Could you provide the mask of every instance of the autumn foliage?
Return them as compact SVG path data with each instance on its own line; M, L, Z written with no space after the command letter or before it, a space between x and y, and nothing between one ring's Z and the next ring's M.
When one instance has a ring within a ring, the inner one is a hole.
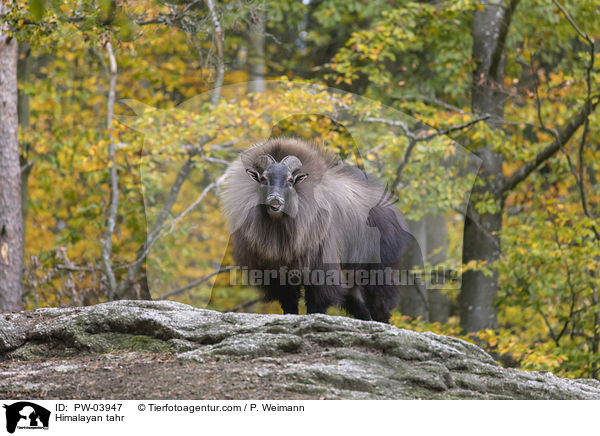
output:
M26 238L25 304L27 308L94 304L109 298L106 272L101 259L111 204L110 143L114 146L119 198L109 262L117 282L114 298L168 298L217 310L230 310L260 296L254 289L229 285L230 275L217 271L232 261L225 249L228 238L215 194L224 168L245 147L274 133L310 136L391 185L407 218L418 221L431 214L445 218L447 227L444 268L497 274L496 326L467 335L459 329L459 288L441 290L449 315L443 322L409 318L397 312L391 320L398 326L459 336L482 344L504 364L530 370L545 370L569 377L599 377L600 353L600 184L599 75L600 5L594 0L564 2L523 0L515 8L504 45L503 82L495 84L503 95L504 117L489 118L471 112L474 61L471 56L473 16L486 6L474 0L428 2L390 1L177 1L170 5L149 0L60 2L37 0L15 1L4 19L19 42L20 147L23 167L27 169L24 200ZM468 167L469 156L485 146L504 157L498 176L509 178L551 144L587 104L592 110L567 141L500 197L489 194L470 198L475 212L484 218L500 212L503 226L497 235L499 260L461 262L464 215L471 187L481 182ZM255 32L261 19L267 79L271 79L263 93L249 93L249 29ZM114 118L106 128L111 71L107 42L112 44L117 65ZM331 113L348 109L347 130L336 128L329 117L309 117L315 113ZM279 312L279 306L258 301L244 310L259 312ZM164 209L187 162L189 167L171 208ZM466 160L443 166L453 152ZM219 95L214 94L220 67L224 72ZM185 286L210 275L196 286Z

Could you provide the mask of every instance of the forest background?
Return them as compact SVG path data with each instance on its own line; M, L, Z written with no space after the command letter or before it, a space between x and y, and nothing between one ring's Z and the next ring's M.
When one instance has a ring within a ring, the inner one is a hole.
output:
M249 131L268 132L273 126L256 111L258 96L279 115L309 108L305 88L281 85L286 92L269 93L269 79L334 88L364 99L359 112L377 111L381 104L405 115L402 119L363 118L383 131L371 144L358 162L391 186L420 240L428 265L442 265L440 258L458 258L462 279L459 288L429 290L428 304L397 310L391 321L398 326L453 335L481 344L505 365L530 370L546 370L567 377L600 377L600 314L598 269L600 261L600 159L599 90L600 1L596 0L409 1L395 0L174 0L170 2L148 0L2 1L0 40L0 311L91 304L114 299L168 298L211 309L278 313L279 305L262 303L253 288L228 286L229 253L221 253L227 240L216 194L222 171L246 143L238 139ZM444 196L445 174L423 163L432 151L454 142L466 148L482 162L466 208L460 211ZM347 132L317 117L302 117L278 124L281 133L313 136L345 157L349 153ZM199 95L199 112L179 110ZM149 271L162 271L160 286L154 283ZM244 95L234 100L230 91L244 88Z

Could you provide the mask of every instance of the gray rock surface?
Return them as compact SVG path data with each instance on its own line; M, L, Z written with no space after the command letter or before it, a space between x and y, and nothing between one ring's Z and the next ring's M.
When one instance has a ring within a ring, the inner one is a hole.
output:
M221 376L204 381L216 385L197 398L242 398L246 383L254 385L245 395L269 399L270 393L280 398L421 399L600 399L600 382L593 380L572 380L557 377L549 373L529 372L501 368L483 349L459 339L428 333L418 333L374 322L322 315L294 316L222 313L196 308L177 302L119 301L87 307L37 310L0 315L0 395L24 395L38 388L27 375L44 375L45 390L53 389L53 396L80 397L69 390L60 390L59 376L85 366L77 360L82 356L103 355L109 360L149 362L147 356L165 356L183 366L179 372L163 374L184 380L209 371L218 363ZM88 387L87 398L125 398L115 389L96 394ZM224 387L226 379L237 380L233 388ZM159 380L148 379L147 383L160 385ZM258 389L262 379L269 388ZM149 395L159 395L155 388ZM195 397L193 390L185 397ZM100 369L110 370L112 364ZM177 390L171 395L183 395Z

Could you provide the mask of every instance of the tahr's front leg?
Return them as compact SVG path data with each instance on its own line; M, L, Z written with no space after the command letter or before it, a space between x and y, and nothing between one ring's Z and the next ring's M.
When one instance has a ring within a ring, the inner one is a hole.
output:
M365 303L360 287L355 287L350 290L346 296L343 307L346 311L357 319L366 320L368 321L373 319Z
M315 313L320 313L325 314L327 310L330 306L335 305L335 301L331 301L330 294L330 290L325 286L305 286L305 296L307 312L308 314Z
M284 314L298 314L299 310L300 288L290 287L278 287L277 292L277 299L280 303Z

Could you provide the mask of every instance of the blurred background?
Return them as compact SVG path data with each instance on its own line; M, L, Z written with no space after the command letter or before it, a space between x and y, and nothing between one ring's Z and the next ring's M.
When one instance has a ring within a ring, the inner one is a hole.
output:
M600 313L598 268L600 263L600 127L597 107L600 97L600 0L397 1L311 0L295 1L154 0L2 1L0 14L0 311L93 304L116 299L172 299L208 309L281 314L279 305L263 303L256 289L230 285L227 237L217 198L220 175L241 149L274 133L309 137L382 180L397 197L423 252L426 266L457 276L453 286L430 287L426 305L396 310L391 322L397 326L452 335L479 343L506 366L549 371L568 377L600 377Z

